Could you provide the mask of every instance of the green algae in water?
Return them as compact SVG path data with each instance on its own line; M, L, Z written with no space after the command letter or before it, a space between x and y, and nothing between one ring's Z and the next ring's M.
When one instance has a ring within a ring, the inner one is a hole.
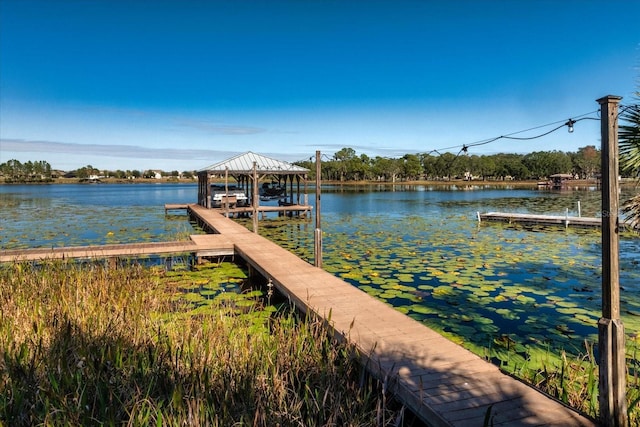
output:
M579 352L585 340L597 340L596 322L599 317L599 233L595 231L558 231L537 226L534 232L517 227L498 225L480 229L469 218L454 218L448 223L439 222L435 227L428 218L413 216L406 219L350 215L345 218L325 215L323 228L324 268L383 301L396 305L399 310L479 354L496 350L491 337L510 336L521 355L515 359L502 350L494 356L513 366L525 361L524 353L536 360L562 350ZM627 332L634 335L640 332L640 318L625 314L624 319ZM295 238L296 247L307 243L307 252L313 253L313 237L288 234L287 238ZM631 280L640 281L640 269L628 269L623 272ZM634 294L623 304L639 308L640 295ZM572 289L590 288L588 300ZM263 234L278 243L280 236Z
M162 280L167 284L177 289L178 293L174 294L174 300L189 304L191 314L206 313L213 307L227 306L231 309L243 311L256 306L258 300L264 295L261 290L243 289L248 282L247 273L237 263L223 262L219 264L209 263L195 266L193 270L170 271L163 274Z

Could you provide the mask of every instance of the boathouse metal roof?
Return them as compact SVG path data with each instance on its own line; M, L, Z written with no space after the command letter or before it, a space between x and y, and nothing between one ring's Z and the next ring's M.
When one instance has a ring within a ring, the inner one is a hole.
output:
M255 161L257 173L265 174L284 174L288 175L295 174L304 174L310 171L305 168L283 161L275 159L249 151L211 165L200 170L199 172L205 172L217 174L224 173L227 169L230 174L249 174L253 172L254 163Z

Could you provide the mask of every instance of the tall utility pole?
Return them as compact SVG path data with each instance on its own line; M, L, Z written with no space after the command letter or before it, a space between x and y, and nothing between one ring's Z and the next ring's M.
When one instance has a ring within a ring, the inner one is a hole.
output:
M322 269L322 242L321 219L321 154L319 150L316 153L316 178L315 201L316 206L315 215L314 249L314 256L315 266Z
M626 427L628 423L626 395L626 371L624 326L620 317L619 258L619 240L618 199L619 195L618 174L618 107L621 97L610 95L596 100L601 106L601 128L602 220L602 317L598 323L599 351L600 362L599 371L599 393L600 421L602 425L614 427Z

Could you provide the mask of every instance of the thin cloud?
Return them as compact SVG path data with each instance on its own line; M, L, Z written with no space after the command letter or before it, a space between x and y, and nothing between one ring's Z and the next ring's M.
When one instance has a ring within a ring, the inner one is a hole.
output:
M218 135L251 135L268 132L267 130L262 128L249 126L229 125L225 125L203 120L188 120L179 122L177 125L202 131L209 134Z
M3 151L12 152L22 152L63 153L73 155L87 155L123 158L166 159L179 160L203 160L207 161L213 158L223 158L230 155L231 151L192 149L153 148L129 145L103 144L84 144L49 141L38 141L19 139L0 139L0 147Z

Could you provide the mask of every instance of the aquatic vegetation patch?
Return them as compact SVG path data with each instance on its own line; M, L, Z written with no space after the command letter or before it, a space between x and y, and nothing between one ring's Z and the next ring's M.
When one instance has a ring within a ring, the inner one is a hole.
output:
M374 217L353 215L345 216L324 215L323 222L324 268L468 348L512 369L518 364L542 359L535 354L560 354L564 351L577 357L584 350L584 341L597 342L597 321L600 316L600 236L598 230L541 228L536 231L494 223L491 227L480 227L468 218L456 216L436 220L414 215L405 217L378 215ZM638 255L621 255L621 280L623 286L623 320L629 337L640 332L640 314L640 271L637 267ZM286 230L286 240L277 232L287 228L285 223L275 228L262 228L262 234L300 255L298 248L305 248L305 255L313 253L313 234L297 224ZM514 343L499 351L495 341L508 337ZM507 354L515 348L518 357Z

